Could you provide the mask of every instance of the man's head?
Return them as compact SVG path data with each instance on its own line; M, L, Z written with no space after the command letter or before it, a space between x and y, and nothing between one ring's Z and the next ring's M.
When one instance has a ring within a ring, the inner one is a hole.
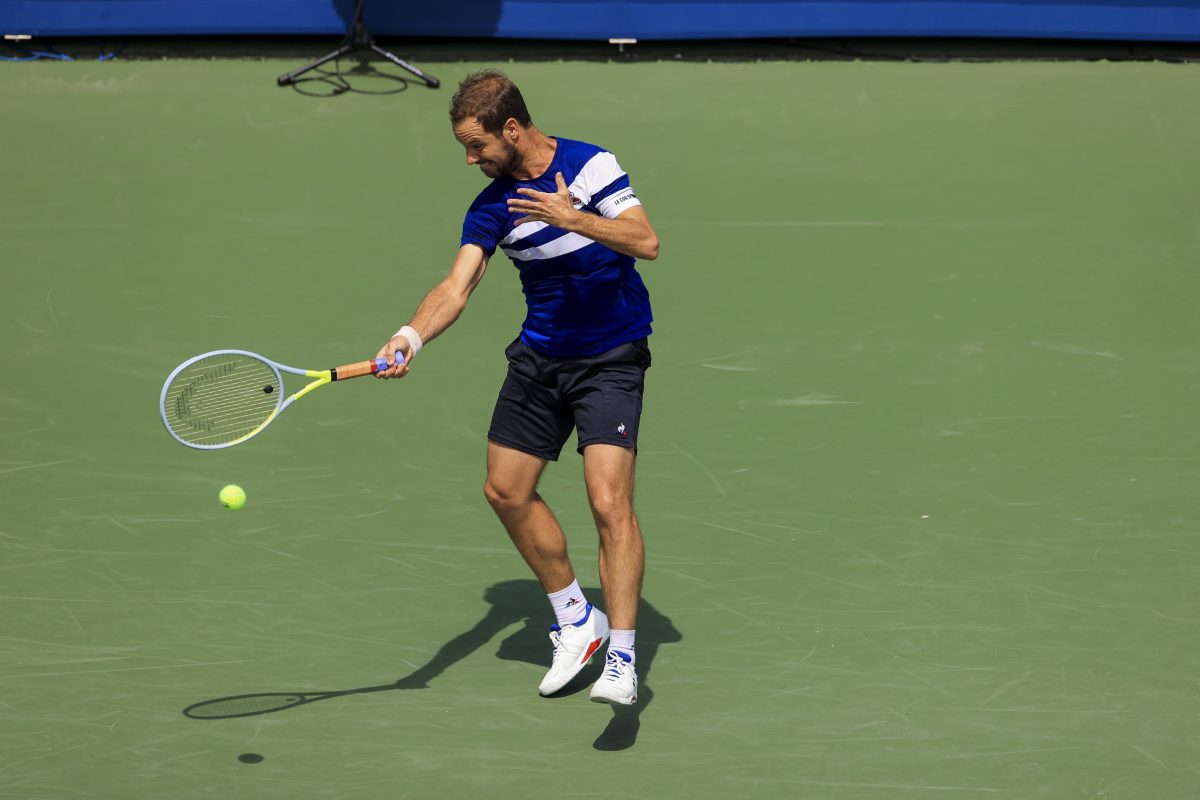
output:
M467 164L478 165L487 177L510 174L521 164L517 144L523 133L531 126L532 121L520 91L507 76L498 70L486 69L468 75L460 84L451 102L450 117L455 136L465 148Z

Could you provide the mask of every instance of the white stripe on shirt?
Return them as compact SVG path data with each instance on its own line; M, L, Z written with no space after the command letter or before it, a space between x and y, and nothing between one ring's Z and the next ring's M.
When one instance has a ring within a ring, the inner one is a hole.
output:
M631 207L643 205L635 195L632 187L626 187L617 191L600 201L597 208L604 217L615 218Z
M552 258L574 252L594 243L593 240L576 233L567 233L562 236L541 245L522 250L512 250L502 247L507 256L514 260L526 261Z
M614 155L609 152L603 151L596 154L586 162L569 186L569 191L584 205L590 204L593 194L608 186L627 173L619 165Z
M510 234L502 239L499 243L500 247L510 244L535 233L549 226L544 222L527 222L515 227Z

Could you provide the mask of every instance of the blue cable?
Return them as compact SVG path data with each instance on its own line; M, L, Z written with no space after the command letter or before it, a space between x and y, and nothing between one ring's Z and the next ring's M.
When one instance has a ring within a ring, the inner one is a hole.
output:
M111 52L99 55L96 60L99 61L105 61L117 58L127 45L129 41L124 41L116 49Z
M28 56L22 57L18 57L0 56L0 60L12 62L26 62L39 60L44 58L56 60L69 61L73 60L69 55L44 51L32 51Z
M16 56L10 56L0 55L0 61L9 62L30 62L45 59L71 62L77 60L68 54L60 53L51 49L30 51L29 53ZM101 54L97 57L96 61L105 61L115 59L124 50L127 43L122 43L118 48L110 52Z

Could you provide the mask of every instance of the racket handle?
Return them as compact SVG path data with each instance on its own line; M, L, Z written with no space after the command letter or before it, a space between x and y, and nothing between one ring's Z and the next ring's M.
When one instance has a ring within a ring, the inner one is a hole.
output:
M385 358L378 357L375 359L337 367L332 370L332 380L336 381L373 374L386 370L389 366ZM401 351L396 351L395 359L398 364L404 364L405 360Z

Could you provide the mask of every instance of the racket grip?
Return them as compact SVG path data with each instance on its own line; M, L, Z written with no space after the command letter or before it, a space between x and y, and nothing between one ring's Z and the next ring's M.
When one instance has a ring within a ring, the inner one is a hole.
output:
M334 381L375 374L389 368L385 358L378 357L371 360L340 366L332 370L332 377ZM397 351L394 356L397 363L404 365L405 361L402 352Z

